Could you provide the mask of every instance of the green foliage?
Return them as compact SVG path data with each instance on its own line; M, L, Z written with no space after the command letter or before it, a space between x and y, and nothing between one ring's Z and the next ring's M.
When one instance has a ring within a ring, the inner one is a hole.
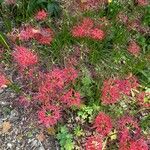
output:
M150 131L150 114L145 116L141 119L141 120L140 124L143 130L147 133Z
M97 113L97 112L101 110L101 107L94 104L92 105L94 106L82 106L82 108L78 111L77 115L82 119L85 121L92 122L93 118Z
M21 91L21 90L20 86L14 83L13 83L9 85L9 88L13 90L15 92L19 94Z
M52 2L47 4L47 9L51 16L54 17L58 17L56 18L60 17L61 11L61 9L58 2L54 1L50 1Z
M145 15L144 15L142 20L144 25L150 26L150 6L148 6L144 9L146 9L146 11Z
M82 128L78 125L79 126L75 127L74 132L75 136L80 137L80 136L84 136L85 134Z
M85 68L83 68L83 72L82 70L83 76L81 80L82 85L80 89L83 96L93 97L91 96L93 96L92 85L94 82L91 77L90 74L90 72Z
M57 140L58 138L61 148L61 150L73 150L74 149L74 145L73 138L72 134L70 134L66 126L61 126L59 131L57 135Z
M6 38L2 32L0 32L0 42L5 48L6 46L6 49L10 50L10 48L6 40Z

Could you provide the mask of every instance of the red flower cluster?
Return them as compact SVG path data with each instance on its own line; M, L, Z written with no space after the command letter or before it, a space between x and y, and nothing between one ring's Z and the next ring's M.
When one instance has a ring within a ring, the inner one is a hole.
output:
M128 51L135 56L138 56L140 53L140 47L135 41L131 41L129 42Z
M88 138L86 142L86 150L102 150L102 138L97 136L92 136Z
M37 41L41 44L48 45L52 42L54 33L53 32L50 28L46 28L36 29L30 26L29 26L25 28L20 32L19 37L19 39L23 41L27 41L31 39L35 39Z
M92 19L88 18L84 18L81 24L79 24L73 27L72 31L72 35L75 37L88 37L92 39L99 40L100 40L104 39L105 35L104 31L96 27L94 27L94 21Z
M45 20L47 16L47 12L46 11L42 9L43 10L38 11L36 15L35 16L35 17L37 21L41 21Z
M138 5L143 6L145 6L149 4L148 0L137 0Z
M61 115L60 111L61 112L59 107L58 106L50 105L45 105L47 106L43 106L43 107L39 112L38 110L38 114L39 122L43 124L47 127L52 126L56 124L59 119L60 121Z
M48 45L52 42L53 38L53 31L49 28L41 28L38 33L37 31L34 35L34 39L36 40L41 44Z
M139 128L138 123L131 117L129 116L125 116L121 118L118 122L120 134L120 139L123 141L129 138L135 138L139 136L141 131L140 126ZM124 136L126 135L127 137Z
M130 95L131 89L136 89L138 86L139 85L137 80L136 77L133 76L123 80L118 79L114 79L110 78L109 80L104 81L103 87L102 90L102 95L101 99L103 104L113 104L117 102L118 102L122 95L122 94L129 95Z
M131 142L130 147L130 149L128 150L148 150L149 149L147 144L145 140L141 139L139 139L139 140Z
M22 106L26 107L26 108L30 105L30 101L24 96L20 96L18 102L19 100L19 104Z
M21 70L23 70L27 68L36 64L37 64L38 60L38 59L37 55L32 52L28 49L22 46L17 46L15 49L15 50L12 55L13 55L14 59L18 64Z
M12 5L16 3L16 0L4 0L5 4L10 5Z
M82 0L84 1L80 0L78 0L80 1L76 0L80 7L85 10L85 9L89 10L90 9L96 9L100 7L101 5L106 4L109 2L106 0Z
M141 130L137 122L133 120L133 118L129 116L125 116L120 119L118 123L119 127L119 137L120 135L119 141L120 139L119 146L119 150L135 150L139 149L137 147L141 148L141 150L143 146L144 149L142 150L148 150L144 148L147 148L147 146L145 142L142 144L139 139L140 138Z
M54 101L54 100L60 102L67 104L67 106L78 105L79 105L80 101L80 94L72 89L66 92L66 87L76 79L78 74L77 75L77 71L72 68L67 68L63 69L55 69L48 73L44 75L45 77L42 82L41 87L40 85L39 90L37 98L43 102L49 102L47 103Z
M27 41L33 38L35 33L38 32L38 31L31 26L28 26L26 27L22 30L21 31L19 35L19 40L23 41Z
M142 92L138 95L137 99L139 104L140 105L144 107L148 107L149 109L150 105L150 92Z
M0 88L4 87L3 86L8 84L9 82L6 78L1 72L0 74Z
M103 136L105 136L109 134L112 128L112 122L110 117L104 113L102 112L100 112L97 116L94 123L94 128L96 128L96 131Z
M61 102L62 102L68 105L69 107L74 106L80 106L80 101L81 97L80 99L80 93L75 91L76 90L71 89L61 97Z

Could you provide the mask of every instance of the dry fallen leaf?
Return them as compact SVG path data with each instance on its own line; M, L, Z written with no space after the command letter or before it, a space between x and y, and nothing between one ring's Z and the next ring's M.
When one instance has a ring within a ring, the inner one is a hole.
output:
M11 126L10 122L3 122L2 127L2 133L7 133L11 127Z
M49 135L55 135L55 131L54 127L50 127L46 129L46 130Z
M42 132L40 133L36 136L38 140L42 142L43 140L44 142L45 136Z

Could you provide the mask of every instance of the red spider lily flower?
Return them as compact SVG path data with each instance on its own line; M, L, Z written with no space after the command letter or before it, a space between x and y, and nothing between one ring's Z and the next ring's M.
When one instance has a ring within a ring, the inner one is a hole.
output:
M75 37L83 37L87 36L85 29L81 26L74 26L71 32L73 33L71 34Z
M28 41L28 40L33 38L35 33L36 33L39 31L30 26L28 26L26 27L22 30L21 31L19 35L19 39L23 41Z
M105 35L104 31L100 30L102 29L95 28L93 29L91 29L90 32L90 36L91 38L96 40L100 40L104 39Z
M143 6L147 6L149 4L148 0L137 0L138 5Z
M141 132L141 130L138 124L132 117L128 116L123 116L118 122L119 127L120 139L120 140L124 141L126 139L130 140L131 139L136 139L138 136L139 138L139 136Z
M84 18L81 25L82 27L87 33L88 34L90 30L94 27L94 21L90 18Z
M93 28L94 24L93 20L89 18L84 18L81 24L74 26L72 30L72 35L75 37L85 37L89 36L90 30Z
M9 83L9 82L6 78L1 72L0 75L0 88L1 88Z
M98 28L94 28L94 21L92 19L88 18L84 18L81 24L74 26L72 30L72 35L75 37L89 37L93 39L100 40L102 40L103 39L105 35L104 31L102 31L102 30Z
M27 97L23 96L20 96L18 102L19 100L19 104L22 106L27 107L25 108L29 107L30 103L30 102Z
M63 70L63 77L65 82L68 83L76 81L75 80L78 76L78 71L76 70L72 67L68 67L64 69Z
M149 149L147 144L145 140L141 139L138 140L133 142L131 142L130 147L130 149L128 150L148 150Z
M125 13L121 12L119 12L119 15L118 13L117 18L119 21L120 22L124 24L126 24L127 23L129 18L128 17Z
M132 55L137 56L140 54L140 49L141 49L139 45L134 41L130 41L129 43L128 50Z
M61 102L62 102L66 104L68 104L66 105L70 107L73 106L80 106L81 97L79 92L74 91L76 90L71 89L61 97Z
M26 68L33 65L37 64L38 60L38 59L37 55L32 52L28 49L22 46L17 46L15 49L15 50L12 55L13 55L14 59L18 64L20 68L24 70Z
M146 141L141 138L141 139L136 140L132 140L132 139L128 141L126 138L123 142L123 139L122 142L119 142L119 150L148 150L148 146L146 142Z
M94 25L94 21L92 19L88 18L84 18L81 24L74 26L72 30L72 35L75 37L85 37L89 36L90 31L93 27Z
M47 12L46 11L42 9L43 10L38 11L36 15L35 16L35 17L37 21L41 21L45 20L47 16Z
M5 4L10 5L12 5L16 3L16 0L4 0Z
M104 81L103 87L102 90L102 95L101 99L103 104L113 104L117 102L118 102L121 97L120 90L118 86L118 81L110 78L109 80Z
M70 89L69 91L62 96L62 99L61 97L62 102L66 103L69 107L74 106L80 106L81 102L81 98L80 93L75 91L76 90Z
M110 132L112 129L112 121L110 117L103 112L100 112L97 116L94 123L94 128L96 128L96 131L103 136L107 136Z
M45 106L39 111L38 112L38 116L39 122L46 126L47 127L56 125L58 121L59 121L61 117L60 108L57 106L51 105L47 105Z
M39 90L37 98L42 101L48 101L53 100L53 97L55 97L55 100L58 96L60 91L63 89L64 85L64 80L62 76L63 75L63 71L60 69L55 69L50 72L46 74L43 74L43 78L44 77L42 81L42 83L39 87Z
M139 104L140 105L144 107L148 107L149 109L150 105L150 92L142 92L138 95L137 99Z
M79 5L82 9L86 10L84 9L90 10L91 9L95 9L99 8L99 6L103 5L108 3L108 0L82 0L84 1L80 0L75 0L81 5Z
M102 138L97 136L92 136L88 138L86 142L86 150L102 150L102 146L103 148L102 143Z
M131 138L129 135L127 130L124 130L119 139L119 150L129 150L130 146Z
M52 43L54 33L53 32L50 28L44 28L40 29L40 31L34 34L34 39L36 40L41 44L47 45L51 44L51 41Z
M118 85L119 90L120 88L120 93L127 95L130 95L131 91L131 87L132 89L131 84L128 80L119 80L117 81Z
M52 87L53 88L57 88L62 89L64 87L63 74L63 70L59 69L53 69L52 71L46 74L46 78L48 78L45 80L49 81Z
M137 89L139 86L139 82L137 78L137 77L132 75L132 76L127 77L128 83L129 81L131 85L130 85L132 89Z

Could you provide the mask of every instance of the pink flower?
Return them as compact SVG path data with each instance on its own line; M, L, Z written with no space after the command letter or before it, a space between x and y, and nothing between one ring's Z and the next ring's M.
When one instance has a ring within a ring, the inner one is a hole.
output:
M129 82L132 89L137 89L139 87L139 83L137 77L133 75L128 77L127 78L128 82Z
M47 101L47 102L49 101L53 101L51 100L57 99L60 93L60 91L62 91L64 87L63 71L60 69L53 69L53 70L47 73L42 75L44 78L43 77L42 82L40 86L39 85L39 90L37 98L40 100L44 102Z
M3 86L8 84L9 82L6 78L1 72L0 74L0 88L4 87Z
M19 39L23 41L26 41L33 38L35 33L37 32L33 27L29 26L27 27L26 27L22 30L21 31L19 35Z
M71 89L61 97L61 102L62 102L68 105L69 107L74 106L80 106L81 96L80 98L80 93L79 93L72 89Z
M45 20L47 16L47 12L46 11L42 9L43 10L38 11L36 15L35 16L36 20L41 21Z
M140 49L141 49L139 45L134 41L130 41L129 43L128 50L132 55L137 56L140 54Z
M127 139L129 140L135 138L136 140L137 136L138 138L141 132L141 130L138 124L132 117L128 116L125 116L121 118L118 122L119 128L120 140L125 141Z
M104 83L102 89L102 95L101 99L103 104L113 104L117 102L118 102L121 97L120 89L119 88L118 84L118 80L115 80L110 78L109 80L104 81Z
M37 64L38 60L38 59L37 55L32 52L28 49L22 46L17 46L15 49L15 50L12 55L13 55L14 59L18 64L20 68L24 70L26 68L33 65Z
M75 80L78 76L78 71L73 68L74 67L68 67L64 69L63 70L63 74L62 74L65 82L68 83L76 81Z
M138 140L133 142L131 142L130 149L128 150L148 150L149 149L147 144L145 140L141 139Z
M43 108L39 111L38 112L38 116L39 122L46 126L47 127L56 125L58 121L59 121L61 117L60 112L60 108L58 106L50 105L45 105L47 106L43 106Z
M90 18L84 18L81 25L83 29L84 29L87 34L89 34L90 30L94 27L94 21Z
M12 5L16 3L16 0L4 0L4 2L8 5Z
M148 107L149 109L150 105L150 92L142 92L138 95L137 99L139 104L144 107Z
M40 31L34 34L34 39L36 40L41 44L47 45L51 44L51 41L52 43L54 33L53 32L50 28L44 28L40 29Z
M100 30L102 29L95 28L93 29L91 29L90 32L90 36L91 38L96 40L100 40L104 39L105 35L104 31Z
M72 31L72 35L75 37L85 37L89 36L90 30L93 28L94 24L93 20L89 18L84 18L81 24L79 24L73 27Z
M135 140L131 139L129 140L125 139L120 142L119 143L119 150L148 150L148 146L146 142L146 141L141 138L142 139Z
M120 93L127 95L130 95L131 91L131 87L132 89L130 82L127 80L120 80L116 81L118 82L118 88L120 89Z
M103 136L107 136L110 132L112 129L112 121L110 117L103 112L100 112L97 116L94 123L94 128L96 128L96 131Z
M121 23L126 24L127 23L129 18L128 17L125 13L121 12L119 12L118 17L118 19Z
M145 6L149 4L148 0L137 0L138 5L143 6Z
M102 150L102 146L103 148L102 143L102 138L97 136L92 136L88 138L86 142L86 150Z
M75 37L82 37L86 36L86 32L85 31L82 27L83 26L74 26L72 30L72 35Z
M19 99L20 106L21 105L25 107L28 107L30 105L30 101L24 96L20 96Z

